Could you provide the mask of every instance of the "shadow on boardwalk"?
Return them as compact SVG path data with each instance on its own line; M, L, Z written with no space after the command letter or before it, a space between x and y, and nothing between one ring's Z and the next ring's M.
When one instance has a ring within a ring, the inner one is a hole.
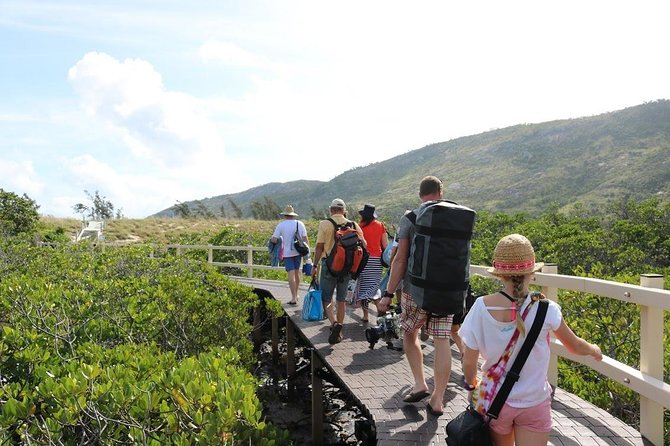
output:
M414 404L406 404L401 400L411 389L411 372L402 352L388 349L381 341L371 350L364 334L365 327L357 316L346 315L343 331L343 341L335 346L328 344L327 339L329 331L328 321L306 322L302 320L300 307L284 305L285 309L295 326L313 346L329 370L337 375L347 389L368 411L376 426L378 445L446 445L445 428L448 421L465 409L467 402L467 392L457 384L462 378L460 356L456 350L452 349L453 363L449 385L445 394L445 412L439 419L428 414L425 407L426 401ZM552 406L553 429L550 434L549 444L556 446L624 445L652 446L638 431L593 405L560 389L556 389ZM240 282L268 291L273 297L283 302L289 301L287 286L281 282L239 278ZM425 366L429 369L433 361L433 348L430 340L424 343Z

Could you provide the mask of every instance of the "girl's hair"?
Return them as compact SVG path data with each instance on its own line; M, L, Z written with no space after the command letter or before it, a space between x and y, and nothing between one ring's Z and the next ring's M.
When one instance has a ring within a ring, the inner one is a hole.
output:
M517 275L508 277L511 281L513 285L513 296L517 309L516 325L521 335L525 335L525 328L523 320L520 316L519 311L527 295L528 291L524 286L527 275ZM543 294L534 292L530 294L533 302L546 298Z

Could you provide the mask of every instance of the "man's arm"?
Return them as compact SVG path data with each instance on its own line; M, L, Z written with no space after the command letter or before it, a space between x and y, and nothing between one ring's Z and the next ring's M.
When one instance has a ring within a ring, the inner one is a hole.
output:
M324 250L324 243L317 243L315 248L313 268L312 269L312 275L314 278L317 274L317 270L319 269L321 262L320 260Z

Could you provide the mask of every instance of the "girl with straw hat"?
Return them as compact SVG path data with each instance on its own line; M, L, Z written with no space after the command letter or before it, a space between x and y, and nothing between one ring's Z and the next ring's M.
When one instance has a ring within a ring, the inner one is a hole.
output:
M486 413L500 385L506 368L511 366L534 320L538 306L534 303L545 298L541 293L529 291L529 285L534 273L542 268L543 264L536 262L534 250L529 240L520 234L512 234L500 239L494 251L492 266L488 272L502 282L503 289L496 293L478 298L466 317L459 331L465 346L463 361L464 385L470 391L474 407L482 414ZM551 412L551 389L547 379L550 355L549 340L550 331L572 354L589 355L599 361L603 358L600 348L575 335L562 318L561 309L557 303L547 300L549 305L540 333L521 372L518 380L514 385L497 419L491 419L489 426L495 446L529 446L546 445L552 425ZM482 381L477 384L477 365L480 354L484 361L482 365ZM509 342L518 329L519 342Z

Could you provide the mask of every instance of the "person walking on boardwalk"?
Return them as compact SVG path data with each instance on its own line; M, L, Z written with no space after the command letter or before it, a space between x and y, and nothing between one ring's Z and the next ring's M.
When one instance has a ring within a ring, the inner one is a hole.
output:
M387 287L378 306L380 311L386 311L398 287L402 286L401 309L401 327L403 331L403 348L413 376L414 383L412 389L403 401L407 403L414 403L430 397L426 407L429 413L435 416L441 415L443 411L443 400L451 370L451 350L449 340L453 315L439 317L428 313L417 305L411 295L410 281L407 274L410 249L415 230L415 225L410 217L421 209L421 207L411 212L407 213L400 219L397 237L398 247L391 268L391 273ZM431 394L426 381L423 363L423 354L419 337L420 330L425 324L427 334L433 336L435 350L433 371L434 379L434 387ZM429 202L442 199L443 193L442 182L435 176L425 176L419 185L419 197L423 205Z
M529 332L538 311L537 302L546 298L541 293L529 291L529 285L535 271L539 270L544 264L535 262L534 249L527 238L517 233L501 238L494 250L492 266L487 271L502 282L503 289L496 293L478 298L467 315L460 329L460 334L465 346L465 352L463 360L464 386L472 392L473 407L483 414L488 410L502 379L506 366L511 366L523 342L513 342L515 332L520 340ZM552 425L551 410L551 389L547 379L550 357L549 333L553 332L557 339L572 353L580 355L590 355L598 361L603 360L600 348L575 335L562 318L561 309L557 303L547 299L548 309L539 335L521 372L497 418L491 420L489 426L495 446L534 446L547 444ZM477 367L480 354L483 359L481 383L477 384Z
M364 243L364 235L359 225L345 218L346 206L342 199L336 197L329 206L330 218L319 222L314 258L315 260L312 272L314 277L319 277L318 283L322 292L322 299L326 314L331 324L328 342L334 345L342 340L341 332L345 314L345 302L347 294L347 287L351 277L349 273L338 276L333 275L326 265L326 259L331 251L335 246L335 240L336 226L353 225L360 240ZM333 310L332 298L335 292L337 312Z
M385 227L382 222L378 220L374 205L365 203L364 208L358 211L361 217L359 224L363 232L365 239L369 257L365 267L356 281L356 286L354 290L354 301L356 306L360 305L363 309L363 322L368 322L368 310L370 302L380 296L378 295L382 272L381 256L388 243L388 239Z
M301 261L302 257L294 248L293 241L296 234L308 245L309 243L306 228L303 222L297 219L298 215L294 210L293 205L287 205L284 211L279 214L285 218L276 226L271 239L271 243L277 243L281 238L283 242L282 252L283 256L284 266L288 274L288 282L292 298L288 303L292 305L297 304L299 285L301 281Z

